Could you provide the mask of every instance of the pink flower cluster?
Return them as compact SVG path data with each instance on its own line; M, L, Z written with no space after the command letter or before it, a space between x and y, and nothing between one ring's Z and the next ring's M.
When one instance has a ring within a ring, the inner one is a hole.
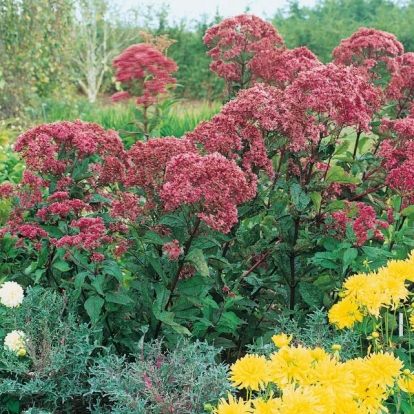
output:
M396 38L393 34L375 29L371 28L361 28L347 39L342 40L340 45L333 50L334 64L356 65L370 68L376 65L380 60L387 64L392 63L393 59L399 56L403 53L403 46Z
M375 238L381 240L385 238L379 229L385 229L389 227L389 223L381 220L377 219L376 213L373 207L361 202L352 204L348 204L345 210L332 213L331 215L333 220L332 229L336 232L339 237L343 237L346 231L347 225L350 224L354 232L357 239L356 245L361 246L371 238Z
M207 30L203 39L204 43L211 49L208 54L213 60L210 67L218 76L224 78L228 85L232 82L237 82L241 84L243 88L247 86L251 80L252 74L250 68L258 65L253 62L261 51L265 51L271 49L284 48L284 42L274 27L269 23L253 15L244 14L225 19L217 25L211 27Z
M20 153L25 162L28 169L43 174L63 175L67 171L74 168L73 163L75 159L79 162L86 157L94 154L104 157L110 154L123 158L124 155L123 144L120 138L116 132L112 130L107 131L99 125L78 120L72 122L58 122L50 124L42 124L34 127L19 137L14 147L15 151Z
M165 180L165 173L167 164L174 156L185 153L198 153L196 146L189 139L178 139L174 137L165 137L158 139L151 139L146 142L139 141L131 147L127 154L128 154L130 165L127 171L124 184L127 188L134 187L140 187L145 193L148 202L153 203L162 187Z
M137 104L147 107L157 102L158 97L167 92L167 86L177 83L171 75L179 69L173 60L168 58L156 49L153 45L142 43L130 46L114 59L113 64L116 71L116 81L121 83L129 91L116 93L112 97L112 101L118 101L122 99L127 99L131 97L137 97Z
M73 220L69 225L73 228L77 228L79 232L75 235L66 235L57 240L52 238L51 241L56 247L76 247L77 249L94 250L103 246L103 244L111 243L112 238L106 235L106 228L102 218L101 217L91 218L83 217L77 220Z
M307 48L304 46L292 50L284 49L277 49L273 48L260 51L250 65L254 79L259 80L268 85L273 85L283 89L295 80L300 72L306 71L318 66L322 66L322 64L315 55Z
M179 241L175 238L172 242L166 243L163 245L163 249L166 255L173 261L178 260L179 256L184 253L184 249L183 248L179 246Z
M386 90L386 95L389 100L393 100L397 102L396 115L397 118L405 115L409 112L410 108L414 108L413 104L414 100L414 53L408 52L400 56L395 59L395 68L392 74L392 76Z
M195 153L188 153L175 156L168 164L166 171L166 181L160 194L166 211L170 211L186 205L191 206L201 220L210 227L215 230L227 233L237 221L237 206L255 195L256 191L255 181L248 181L244 172L232 161L217 153L201 156Z

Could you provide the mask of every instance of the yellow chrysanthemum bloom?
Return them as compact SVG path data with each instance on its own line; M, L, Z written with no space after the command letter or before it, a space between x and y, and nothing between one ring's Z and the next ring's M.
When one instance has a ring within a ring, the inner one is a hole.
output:
M231 375L228 379L233 383L232 385L241 389L244 388L249 388L255 391L265 388L269 380L269 371L268 362L263 355L248 354L238 360L231 366L230 371Z
M291 341L293 337L293 335L292 334L288 336L284 333L282 333L280 334L271 336L273 337L271 338L276 347L281 348L285 346L288 346Z
M403 260L389 260L387 264L388 271L394 276L392 277L405 281L405 280L414 281L414 262Z
M355 379L351 368L335 359L324 359L314 366L314 381L325 390L325 397L336 404L337 399L346 399L351 400L357 395L354 389L355 387Z
M381 308L389 304L390 300L386 293L384 291L379 285L378 276L376 273L370 273L367 277L367 282L364 290L360 292L358 302L359 306L366 309L368 313L378 318L380 314Z
M408 373L404 373L397 381L397 383L401 390L408 393L413 394L414 394L414 374L410 372Z
M360 296L361 292L365 291L366 287L369 282L367 273L362 273L360 274L353 275L347 278L347 279L343 284L343 289L344 289L343 293L344 297L348 297L352 299L356 302L360 301Z
M335 325L339 329L350 328L357 322L361 322L363 319L363 315L357 303L350 297L346 297L334 305L332 307L329 311L328 315L330 323Z
M280 412L279 410L282 404L281 399L279 398L271 398L266 401L262 399L259 399L253 400L254 409L253 409L252 413L257 414L276 414Z
M375 385L389 387L393 386L396 378L400 376L403 365L401 360L393 355L394 354L379 352L381 353L370 354L366 359L365 372L362 374L369 384L369 386Z
M292 384L292 386L287 387L283 390L282 403L280 410L280 414L321 414L325 412L324 401L321 401L319 397L314 393L311 387L301 387L295 388Z
M228 396L228 403L224 398L220 399L217 409L213 412L216 414L248 414L252 413L250 400L245 402L241 397L238 401L229 393Z
M312 379L312 364L314 360L309 349L300 346L296 348L288 347L282 347L279 351L272 354L268 363L269 367L270 380L276 384L280 389L294 382L299 385L309 384Z
M377 276L377 281L379 289L383 292L384 296L386 299L383 304L385 306L390 306L394 310L397 308L401 300L406 300L408 296L409 292L405 285L405 279L400 277L399 275L392 271L388 267L384 268L385 267L378 269Z
M330 356L323 348L317 347L315 348L310 350L310 354L313 359L313 364L327 358L330 358Z

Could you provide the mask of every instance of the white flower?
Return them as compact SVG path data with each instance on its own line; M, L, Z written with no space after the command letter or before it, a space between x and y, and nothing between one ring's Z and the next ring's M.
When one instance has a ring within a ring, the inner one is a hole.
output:
M7 334L4 341L4 347L9 349L10 351L15 352L19 352L20 350L25 348L25 333L21 331L19 331L13 330L13 331Z
M6 282L1 286L0 291L0 302L7 307L11 307L11 308L19 306L22 302L24 298L24 292L22 287L16 282L10 281L11 282Z

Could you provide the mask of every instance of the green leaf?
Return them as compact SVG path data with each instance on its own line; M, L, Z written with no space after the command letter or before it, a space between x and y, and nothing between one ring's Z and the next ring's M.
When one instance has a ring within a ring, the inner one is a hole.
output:
M299 291L303 299L309 306L314 307L321 307L323 304L324 293L316 286L310 283L305 282L301 282L299 285Z
M338 146L334 154L336 156L340 155L347 152L348 149L350 145L350 141L348 140L344 140L341 145Z
M161 218L160 223L161 224L166 225L172 228L186 228L187 224L185 220L182 216L176 214L172 214L170 215L166 215Z
M309 195L309 196L313 203L314 207L316 211L319 211L321 205L322 197L320 193L315 192L311 192Z
M410 205L402 210L401 213L402 216L406 217L414 215L414 205Z
M184 334L190 336L192 336L191 332L185 327L181 325L174 321L174 316L176 315L172 312L162 311L161 313L157 308L157 306L153 306L153 309L154 315L157 319L158 320L169 326L176 332L180 334Z
M213 340L213 342L214 346L218 348L228 349L235 348L236 346L236 344L232 341L226 338L220 337L218 337Z
M36 271L38 264L38 262L33 262L25 269L24 270L24 274L27 276L34 272L35 269Z
M142 240L145 244L146 243L158 245L164 245L168 240L165 239L161 237L158 233L151 231L147 231L143 237Z
M292 197L292 201L295 205L298 211L300 211L304 210L311 200L307 193L303 191L302 187L298 184L294 183L290 188L290 190Z
M223 312L220 318L216 327L217 332L228 333L235 333L239 325L247 322L245 322L239 318L237 316L234 312L230 311L226 311L228 312Z
M99 318L104 302L104 301L101 297L97 296L91 296L85 301L84 306L87 313L90 318L92 324L95 325L97 322Z
M70 270L71 268L68 263L69 262L63 261L58 261L54 263L53 263L52 267L57 269L62 272L66 272Z
M229 267L230 265L230 264L225 258L219 257L209 257L208 260L208 264L214 268L217 269L221 270Z
M100 274L98 274L95 279L91 283L92 286L96 289L97 293L103 296L104 295L103 286L105 279L104 275Z
M326 175L326 182L333 182L343 184L359 184L360 182L361 181L357 178L345 173L345 170L341 167L336 165L329 169Z
M187 255L185 259L192 264L196 269L202 276L207 277L209 276L209 269L202 250L197 248L192 250L187 254Z
M347 271L346 270L358 256L358 250L354 248L350 248L346 250L345 250L344 254L343 263L343 272Z
M106 301L123 305L133 305L134 303L133 299L132 299L128 296L127 295L120 292L110 292L106 293L105 298Z

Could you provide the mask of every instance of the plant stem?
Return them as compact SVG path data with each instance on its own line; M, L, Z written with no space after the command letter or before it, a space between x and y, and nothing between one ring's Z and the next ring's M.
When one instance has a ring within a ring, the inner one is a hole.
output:
M357 133L354 149L353 154L353 158L355 161L357 151L360 138L362 132L360 129Z
M295 271L295 254L293 250L293 248L295 245L298 238L299 230L299 218L295 218L295 224L294 235L292 243L292 251L289 258L290 262L290 279L289 283L290 289L290 300L289 309L292 310L294 309L295 301L296 287L297 285Z
M185 258L187 255L198 230L201 221L198 217L188 240L185 244L184 249L183 258L179 262L178 268L173 279L168 300L165 306L164 310L167 310L171 304L174 292L178 282L179 278L181 272L185 262ZM154 339L157 338L161 328L162 322L163 321L159 320L154 334Z

